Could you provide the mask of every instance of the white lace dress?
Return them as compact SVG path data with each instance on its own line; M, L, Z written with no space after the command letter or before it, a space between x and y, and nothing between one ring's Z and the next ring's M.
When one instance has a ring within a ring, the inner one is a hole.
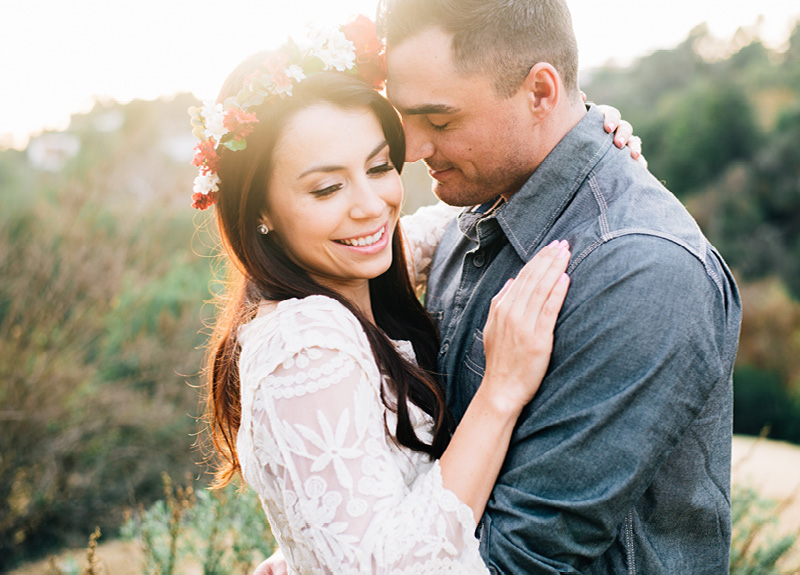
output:
M450 574L467 575L488 573L479 555L472 510L443 486L439 462L397 444L386 432L395 428L396 418L379 397L383 379L361 325L340 303L323 296L313 296L300 300L288 300L265 308L255 319L240 328L242 415L237 447L245 481L258 493L291 574ZM454 211L437 205L405 219L403 223L416 265L415 278L420 280L446 224ZM428 415L411 405L412 421L419 438L430 441L432 421ZM413 350L409 342L396 342L399 351L413 360Z

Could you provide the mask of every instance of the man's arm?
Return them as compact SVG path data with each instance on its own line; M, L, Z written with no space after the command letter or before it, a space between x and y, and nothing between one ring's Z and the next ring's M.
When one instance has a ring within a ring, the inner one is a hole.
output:
M578 262L572 273L572 286L558 323L550 371L537 396L522 417L505 464L487 508L482 536L482 552L491 566L506 574L580 573L614 542L619 525L650 485L657 473L712 397L727 386L736 345L731 343L731 325L726 304L736 316L738 301L729 302L697 258L671 241L642 234L612 239ZM688 461L684 464L702 469L709 461Z

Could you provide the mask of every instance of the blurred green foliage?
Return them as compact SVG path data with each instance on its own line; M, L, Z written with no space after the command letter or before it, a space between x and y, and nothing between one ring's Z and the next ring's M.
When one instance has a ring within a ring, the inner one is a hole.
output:
M177 475L198 470L192 448L197 427L198 394L189 384L196 384L202 361L204 300L209 298L210 267L206 256L213 238L198 235L191 210L185 208L193 168L158 151L159 136L142 117L150 109L155 114L185 114L187 97L183 101L130 105L99 105L89 116L80 118L69 131L80 135L81 150L55 173L36 169L21 152L0 152L0 298L0 426L0 571L29 554L80 541L98 524L109 534L121 524L124 509L142 501L151 501L161 495L161 471ZM116 132L92 131L92 119L111 112L121 114L126 123ZM124 115L143 106L133 122Z
M235 484L230 484L223 490L195 489L197 482L190 480L186 486L173 487L170 478L165 474L164 479L166 497L147 509L140 507L123 526L122 534L125 538L137 541L143 551L144 563L142 572L148 574L171 575L184 572L185 565L198 564L203 575L249 575L257 564L274 551L275 545L264 512L253 490L239 490Z

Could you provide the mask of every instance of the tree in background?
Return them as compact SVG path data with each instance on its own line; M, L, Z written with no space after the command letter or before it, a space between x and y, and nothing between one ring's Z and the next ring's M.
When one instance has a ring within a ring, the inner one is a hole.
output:
M196 392L187 385L200 368L203 343L201 305L208 298L209 264L191 251L195 231L189 210L170 209L170 198L187 198L186 190L152 189L160 182L169 185L186 172L187 187L191 182L191 167L166 160L155 135L144 133L159 123L140 119L109 133L74 125L82 144L80 152L57 174L37 171L17 152L0 153L0 278L0 383L0 572L26 554L83 540L96 524L109 534L121 524L124 508L159 497L163 470L178 476L198 470L191 451L198 401ZM101 106L84 123L108 111ZM163 112L163 106L151 105L153 112ZM129 195L138 188L142 192L134 199Z

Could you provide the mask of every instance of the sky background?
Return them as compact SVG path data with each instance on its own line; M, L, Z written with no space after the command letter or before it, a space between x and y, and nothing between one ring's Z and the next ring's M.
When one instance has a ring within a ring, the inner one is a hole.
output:
M152 99L190 91L201 99L213 99L228 72L251 52L280 45L287 35L301 36L307 22L338 23L359 12L374 16L376 0L135 0L0 0L0 148L24 147L29 135L45 129L66 129L71 114L88 111L96 99L110 98L125 102L135 98ZM730 39L739 27L756 27L766 44L779 50L800 17L799 0L569 0L584 70L611 62L623 65L656 49L670 48L682 41L695 26L706 21L713 36Z

